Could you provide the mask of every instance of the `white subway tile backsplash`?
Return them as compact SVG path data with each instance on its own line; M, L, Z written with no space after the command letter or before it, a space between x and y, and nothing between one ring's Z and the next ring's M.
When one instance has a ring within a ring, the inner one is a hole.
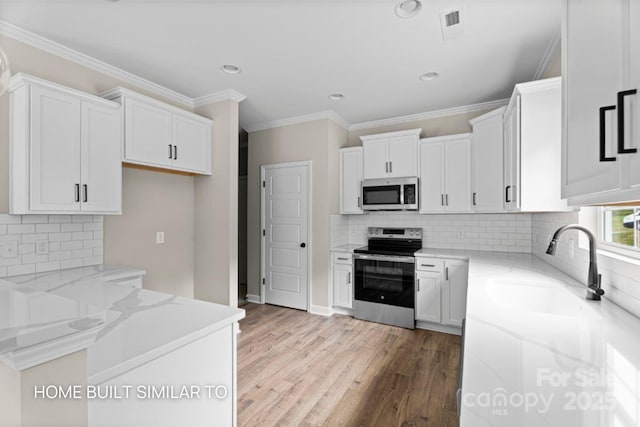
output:
M86 265L98 265L103 263L103 216L40 215L8 215L0 214L0 243L16 242L18 246L17 257L0 257L0 277L4 277L78 267ZM36 243L43 240L48 242L48 254L36 254Z

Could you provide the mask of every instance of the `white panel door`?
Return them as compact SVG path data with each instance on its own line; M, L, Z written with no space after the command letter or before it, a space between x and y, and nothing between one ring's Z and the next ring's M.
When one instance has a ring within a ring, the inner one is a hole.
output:
M496 114L489 118L474 123L471 146L472 156L472 192L473 210L477 212L498 212L503 210L503 114Z
M92 212L116 213L121 212L122 194L121 131L121 115L119 109L110 108L83 102L82 107L81 125L82 129L81 148L82 157L81 168L81 182L82 186L81 199L81 210Z
M40 87L31 87L31 148L30 193L30 211L78 211L80 207L79 199L81 154L80 149L80 99Z
M172 166L185 170L191 170L200 172L211 173L211 156L210 152L211 144L211 131L209 126L201 122L173 114L173 141L174 149L172 162Z
M420 212L440 212L444 210L444 172L443 168L444 162L444 147L442 143L420 143L419 149L420 165Z
M172 113L136 100L125 98L125 105L125 156L125 160L163 166L170 166L173 155L172 146Z
M617 154L616 109L603 110L603 123L600 127L600 108L616 105L616 94L620 90L622 21L623 0L594 0L572 1L565 0L565 14L567 34L563 41L563 53L567 59L563 70L564 100L563 171L562 198L577 196L618 189L621 157ZM605 149L604 157L617 160L600 161L600 137L601 127L604 134Z
M264 168L264 218L265 240L264 249L265 273L265 302L272 304L304 310L308 310L308 270L307 253L310 249L308 235L308 203L309 199L308 188L308 166L294 166L278 165Z
M388 139L382 138L384 139L367 141L363 143L363 175L364 179L371 179L386 178L389 176L388 153Z
M417 281L416 304L415 316L417 320L439 323L441 322L441 296L442 272L418 272L416 276Z
M352 308L353 293L352 274L352 265L334 264L333 267L334 302L335 307L336 306L347 308Z
M461 327L464 316L465 318L468 275L468 263L464 261L451 261L447 260L445 263L445 279L442 287L443 291L442 306L443 304L443 316L442 323L455 326Z
M414 177L418 175L417 148L417 138L414 136L405 136L403 137L397 137L389 139L389 156L389 173L390 177Z
M456 212L467 212L471 210L470 169L470 140L466 138L461 140L445 142L444 170L445 174L445 207L447 211Z
M363 156L361 147L357 147L340 150L340 168L341 190L341 197L340 214L362 214L363 212L361 205L361 182L363 178Z

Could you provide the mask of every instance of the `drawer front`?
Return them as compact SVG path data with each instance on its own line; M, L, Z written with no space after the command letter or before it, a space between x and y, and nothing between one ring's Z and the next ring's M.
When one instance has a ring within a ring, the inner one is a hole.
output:
M444 260L435 258L416 257L416 270L421 271L433 271L440 272L443 270Z
M352 263L352 254L350 253L336 252L338 253L333 253L333 263L340 264L346 264L351 265Z

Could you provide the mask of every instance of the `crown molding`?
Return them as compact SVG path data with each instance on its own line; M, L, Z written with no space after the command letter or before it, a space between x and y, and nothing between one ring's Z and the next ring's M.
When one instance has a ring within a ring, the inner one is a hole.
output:
M328 119L333 121L345 130L349 130L349 123L332 110L328 110L320 112L297 116L254 124L244 127L246 131L251 132L286 126L319 120Z
M354 131L380 127L398 124L442 117L453 115L498 108L508 104L509 99L503 99L492 101L432 111L415 114L359 123L353 124L349 127L349 131Z
M239 103L246 99L246 95L232 89L228 89L213 93L199 97L193 99L193 104L194 108L200 107L206 105L222 101L229 100L235 101Z
M559 53L561 44L561 27L558 27L552 38L549 43L541 60L533 76L532 80L537 80L542 79L550 64L554 57Z
M192 98L126 71L84 54L0 19L0 34L67 60L97 71L110 76L137 87L157 96L173 101L181 105L191 108L226 100L243 101L246 96L232 89L228 89L199 97Z

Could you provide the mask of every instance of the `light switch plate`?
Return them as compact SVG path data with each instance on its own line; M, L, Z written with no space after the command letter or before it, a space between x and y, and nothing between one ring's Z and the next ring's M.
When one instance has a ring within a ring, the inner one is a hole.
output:
M164 244L165 242L165 233L163 232L157 232L156 235L156 244Z

